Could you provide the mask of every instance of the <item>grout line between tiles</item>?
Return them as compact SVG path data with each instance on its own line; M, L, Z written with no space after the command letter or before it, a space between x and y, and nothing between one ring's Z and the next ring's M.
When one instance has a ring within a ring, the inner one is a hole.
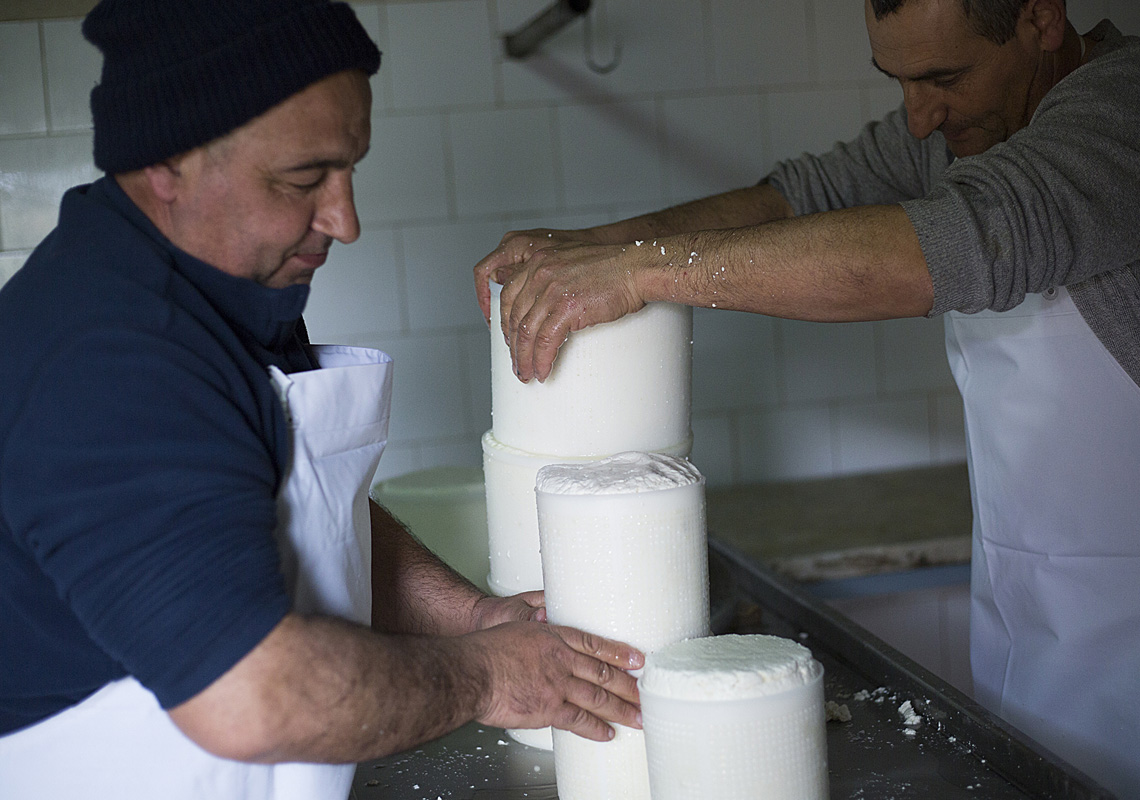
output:
M39 43L41 77L46 131L52 131L54 126L52 118L48 74L48 62L47 57L46 34L43 20L37 22L37 28Z

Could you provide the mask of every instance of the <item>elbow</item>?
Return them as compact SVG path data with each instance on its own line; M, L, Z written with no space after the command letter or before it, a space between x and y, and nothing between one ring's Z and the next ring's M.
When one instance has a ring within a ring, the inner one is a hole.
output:
M248 707L241 712L231 712L223 715L207 713L193 707L196 697L188 701L168 711L168 715L177 728L200 748L217 757L240 762L266 764L287 760L283 756L285 748L277 733L282 728L269 720L267 715Z
M218 757L246 763L273 763L298 760L298 745L311 731L311 725L298 730L296 687L298 675L282 670L282 665L306 663L307 659L289 651L288 643L294 639L301 621L291 614L285 617L259 644L228 670L191 698L167 710L171 721L192 741L204 750Z

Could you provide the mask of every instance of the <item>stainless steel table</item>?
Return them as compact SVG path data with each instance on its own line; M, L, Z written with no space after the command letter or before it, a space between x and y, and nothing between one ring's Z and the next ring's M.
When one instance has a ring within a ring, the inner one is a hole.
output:
M1069 800L1111 800L1112 795L935 676L812 597L802 589L758 565L728 545L713 540L710 564L715 632L766 633L793 638L808 646L825 667L825 696L850 710L850 722L828 722L827 733L831 798L851 800L1058 798ZM359 765L353 791L356 800L556 800L553 754L516 743L499 729L472 724L415 751ZM899 708L906 700L922 719L917 727L907 726Z

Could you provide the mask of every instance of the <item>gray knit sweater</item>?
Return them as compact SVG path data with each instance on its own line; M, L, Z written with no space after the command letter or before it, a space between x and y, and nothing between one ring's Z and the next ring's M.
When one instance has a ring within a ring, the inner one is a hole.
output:
M806 156L779 164L767 179L785 196L798 215L865 204L901 203L915 228L934 283L933 316L953 309L969 313L987 309L1002 311L1017 307L1026 295L1065 285L1086 322L1135 382L1140 384L1140 37L1125 37L1105 20L1088 34L1098 42L1090 51L1091 60L1058 83L1043 99L1028 126L980 155L954 160L939 132L920 142L908 133L904 108L866 127L856 139L820 156Z

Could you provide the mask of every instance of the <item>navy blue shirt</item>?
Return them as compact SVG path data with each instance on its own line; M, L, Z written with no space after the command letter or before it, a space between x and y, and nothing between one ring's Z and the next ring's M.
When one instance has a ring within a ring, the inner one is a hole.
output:
M0 538L0 734L20 729L76 703L112 680L133 675L168 709L197 694L248 653L290 610L274 537L276 494L290 456L290 437L284 412L265 369L271 363L288 372L312 368L300 318L309 287L273 289L227 274L173 247L110 177L69 191L62 200L59 224L0 292Z

